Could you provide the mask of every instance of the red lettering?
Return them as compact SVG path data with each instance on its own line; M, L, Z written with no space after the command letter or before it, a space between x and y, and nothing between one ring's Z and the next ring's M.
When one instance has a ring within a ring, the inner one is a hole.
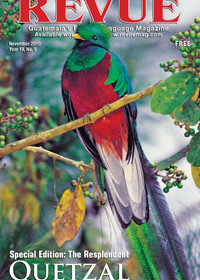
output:
M153 18L153 22L163 23L168 22L177 22L180 16L180 13L176 18L169 20L165 20L163 17L163 13L164 9L168 9L174 13L174 11L172 3L168 5L165 5L163 4L164 0L154 0ZM167 0L174 2L178 7L178 0Z
M137 20L133 19L130 18L129 13L130 8L129 7L129 0L119 0L119 19L124 22L131 23L136 23L144 20L146 16L146 0L142 0L142 14L141 18Z
M47 2L49 0L37 0L37 4L31 7L31 0L20 0L20 17L19 21L22 23L31 23L31 13L36 17L39 23L47 23L52 22L48 17L48 15L44 12L43 7ZM72 16L72 20L67 17L67 9L71 9L76 15L77 11L77 3L80 7L83 0L56 0L56 22L65 23L81 23L84 14ZM143 21L146 17L146 5L146 0L141 0L141 16L139 19L135 19L131 18L130 13L130 0L119 0L119 19L124 22L129 23L135 23ZM176 18L170 19L164 19L164 13L166 9L167 9L174 13L173 4L164 5L165 0L153 0L153 23L165 23L172 22L177 23L180 16L180 13ZM96 4L97 0L84 0L91 16L94 22L99 22L103 23L106 15L113 1L114 0L107 0L104 8L102 12L101 12ZM178 6L178 0L166 0L172 2ZM74 2L70 4L67 2Z
M19 22L24 23L24 22L29 23L31 22L30 17L30 12L31 12L37 17L38 21L38 23L44 23L51 22L46 14L43 10L42 7L46 4L48 0L37 0L37 4L35 6L31 7L30 6L30 2L32 1L26 0L21 0L20 3L20 17Z
M88 9L94 22L101 22L101 23L105 22L104 19L113 0L108 0L102 13L101 14L95 0L85 0L86 3L88 7Z
M57 15L55 23L56 22L74 22L78 22L80 23L83 17L83 15L82 14L79 18L73 19L67 19L66 14L66 9L72 9L76 14L77 10L76 5L75 3L71 5L66 5L66 2L69 0L57 0ZM76 1L81 7L81 0L76 0Z

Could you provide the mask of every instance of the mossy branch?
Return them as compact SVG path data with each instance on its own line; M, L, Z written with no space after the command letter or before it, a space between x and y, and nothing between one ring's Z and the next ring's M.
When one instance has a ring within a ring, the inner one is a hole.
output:
M86 164L82 161L77 161L64 157L52 152L45 149L41 147L29 146L25 148L22 150L35 153L41 153L47 155L49 157L53 158L54 160L58 160L74 166L75 167L80 169L81 167L85 169L92 170L93 172L94 168L91 166Z
M110 104L105 105L104 107L90 114L87 114L83 117L74 121L67 123L46 131L38 133L32 136L12 143L7 145L3 148L0 149L0 158L7 155L30 146L44 142L48 141L50 139L60 135L88 124L95 123L99 118L112 112L122 107L127 104L141 99L151 95L154 89L158 84L157 83L146 89L130 95L126 95L122 98Z

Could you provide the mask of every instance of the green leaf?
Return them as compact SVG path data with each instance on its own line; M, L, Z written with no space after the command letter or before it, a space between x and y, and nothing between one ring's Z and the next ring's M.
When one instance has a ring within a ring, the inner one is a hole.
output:
M12 87L0 87L0 98L4 96L12 91Z
M194 77L192 72L186 71L188 72L181 72L174 74L162 82L154 89L151 101L151 107L153 112L155 112L163 114L171 114L175 109L180 107L189 99L193 96L196 89L197 85L194 83L193 78Z
M189 145L190 146L190 150L187 154L187 158L188 162L192 164L194 166L200 166L200 132L198 133L193 136L191 141Z
M198 105L191 100L189 100L185 103L184 103L182 107L175 109L174 113L175 119L175 121L180 122L187 123L185 124L191 125L193 126L197 124L200 119L200 109Z

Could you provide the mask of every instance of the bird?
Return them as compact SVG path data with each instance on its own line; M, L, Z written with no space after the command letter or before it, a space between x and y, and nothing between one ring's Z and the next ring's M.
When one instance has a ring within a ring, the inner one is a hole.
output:
M136 124L137 116L136 102L124 106L109 114L104 115L93 123L80 127L75 130L85 148L95 163L95 172L97 181L100 187L106 190L109 203L115 217L123 229L130 227L132 242L145 247L138 251L142 260L146 255L148 264L153 267L149 258L153 251L143 242L149 239L154 248L158 245L160 253L156 262L159 266L163 264L162 272L166 270L166 279L191 279L184 248L176 228L176 224L169 209L164 195L157 180L155 172L144 153L138 137ZM65 106L65 112L70 122L104 107L128 94L133 94L131 82L125 67L117 55L110 51L111 30L101 23L87 21L79 25L74 35L75 43L73 48L64 65L62 73L62 95ZM148 234L141 234L135 233L135 224L140 225L147 223L144 227L140 227L142 232L147 229ZM154 237L154 243L149 235Z
M107 195L108 200L114 215L119 222L122 228L127 228L130 224L132 220L139 225L147 222L149 218L149 210L147 190L150 185L152 188L156 181L152 168L141 147L136 128L137 110L135 101L109 114L105 115L92 124L88 124L75 130L79 137L83 145L95 163L96 176L100 185L100 181L102 170L104 175L103 182ZM133 93L131 82L126 68L121 61L119 57L110 50L111 30L104 24L96 22L82 22L77 28L74 35L75 41L73 48L64 65L61 78L62 82L62 95L65 106L65 113L68 117L69 121L75 120L102 108L107 105L122 98L124 95Z

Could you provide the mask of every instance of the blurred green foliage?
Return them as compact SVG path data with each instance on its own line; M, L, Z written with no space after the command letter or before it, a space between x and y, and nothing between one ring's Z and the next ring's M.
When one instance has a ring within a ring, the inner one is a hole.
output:
M65 189L69 187L72 179L77 179L80 175L80 170L60 162L56 162L54 167L54 161L41 154L33 154L29 152L19 151L1 160L0 165L6 163L6 167L0 169L0 201L1 205L0 226L0 270L1 279L8 279L8 268L11 262L9 255L11 249L17 251L45 249L59 251L50 231L50 230L57 203L54 196L54 184L56 184L56 192L59 199ZM63 114L64 108L61 96L60 81L62 68L65 60L72 46L71 40L64 41L47 39L41 39L42 44L34 54L20 53L7 53L7 40L3 39L1 43L0 55L6 60L9 67L7 70L7 76L0 79L0 105L1 111L14 106L17 100L21 101L23 107L29 105L40 107L39 117L35 122L31 131L24 131L17 133L10 131L6 134L6 141L10 143L38 132L52 128L67 121ZM83 160L89 163L90 158L84 149L75 133L71 132L55 138L42 145L44 148L76 160ZM13 40L16 41L25 40L32 41L32 39L26 32L18 33ZM86 234L84 228L80 234L80 238L72 246L73 249L80 245L81 237ZM89 242L88 238L85 239L84 248L88 247ZM38 259L37 262L45 263L45 259ZM59 262L59 259L53 259L52 262ZM83 180L89 180L87 175ZM27 260L33 263L36 260ZM7 84L5 84L5 78L7 78Z

